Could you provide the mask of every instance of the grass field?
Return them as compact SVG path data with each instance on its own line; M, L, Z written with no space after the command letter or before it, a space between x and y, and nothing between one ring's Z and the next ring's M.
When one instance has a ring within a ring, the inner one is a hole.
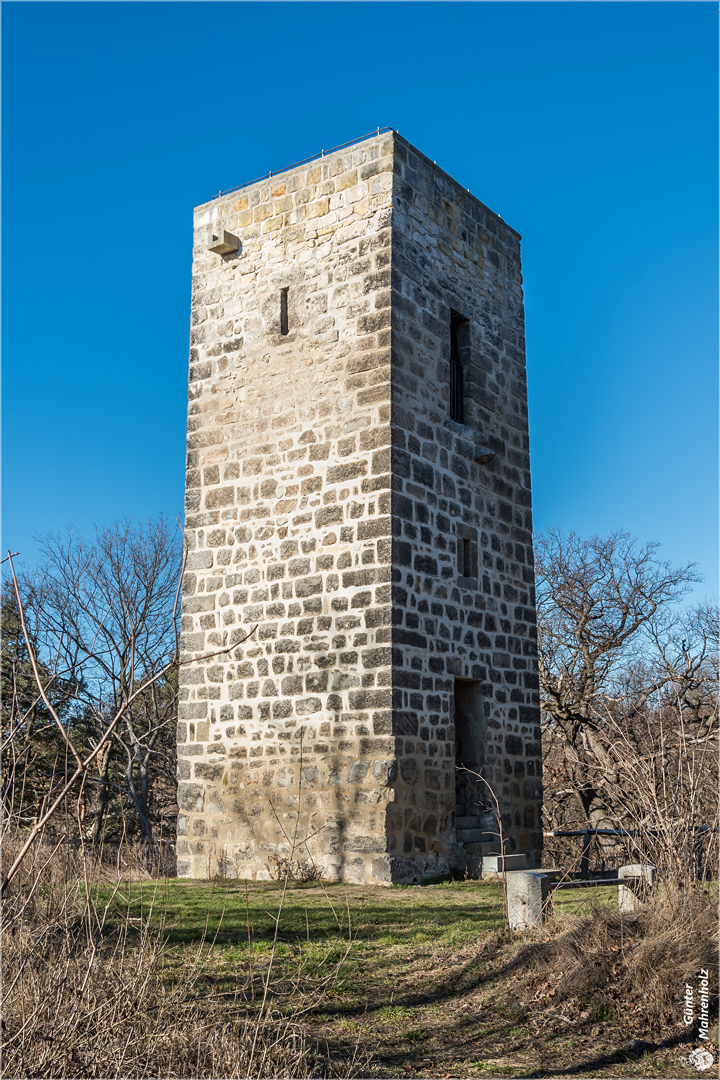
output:
M266 982L278 1011L304 1009L304 1023L309 1036L328 1046L329 1056L358 1059L361 1076L604 1076L673 1077L697 1074L679 1062L688 1051L674 1036L682 1034L680 994L677 1014L650 1031L641 1016L610 996L554 999L560 975L520 961L525 942L503 929L502 890L499 884L458 881L418 887L378 887L310 884L288 886L277 924L283 888L282 883L227 881L205 883L178 881L123 884L114 900L116 916L127 915L138 921L164 922L168 942L167 971L169 979L201 956L200 991L249 1012L258 1007ZM557 893L554 908L555 931L570 916L617 909L617 886Z

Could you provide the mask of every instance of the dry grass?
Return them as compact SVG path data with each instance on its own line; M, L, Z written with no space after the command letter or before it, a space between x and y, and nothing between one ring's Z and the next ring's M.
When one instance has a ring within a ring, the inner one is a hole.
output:
M54 839L46 833L30 850L23 861L13 884L15 891L19 885L25 887L39 876L44 884L56 886L86 878L89 882L110 884L118 882L154 880L160 878L174 877L176 871L174 845L164 842L145 844L130 840L120 845L94 847L69 840L63 835ZM11 866L22 846L23 838L19 832L8 829L3 835L1 849L2 875Z
M555 919L521 938L502 929L502 898L497 885L455 881L419 889L370 889L241 882L205 883L150 881L129 850L124 855L123 881L107 862L83 862L80 852L43 841L27 859L3 900L3 1075L7 1077L304 1077L425 1075L539 1075L543 1069L573 1075L656 1076L675 1077L692 1034L682 1025L682 986L705 968L711 973L711 1002L717 993L716 889L663 887L640 911L625 915L598 904L575 915L578 896L558 894Z
M258 1077L318 1075L316 1061L305 1036L292 1019L266 1013L261 1020L245 1018L226 1000L194 994L201 958L181 982L168 985L163 981L162 945L156 936L129 944L125 935L96 949L82 931L77 934L70 925L67 933L10 938L3 950L4 979L10 986L12 973L22 968L22 974L8 994L4 1009L3 1075L7 1077Z
M352 1060L343 1065L330 1061L307 1035L302 1022L307 1009L274 993L260 1008L249 1009L239 993L211 993L203 977L212 942L206 935L194 946L181 969L167 955L163 881L151 887L141 915L131 915L124 901L129 884L116 874L112 888L97 889L96 881L112 881L111 868L97 861L83 861L81 854L62 844L55 848L45 843L36 847L3 899L2 949L3 1013L2 1073L4 1077L202 1077L351 1076L356 1069ZM126 853L125 877L141 873ZM269 985L272 964L265 967Z
M717 999L718 943L717 889L668 887L658 891L639 911L624 914L598 905L586 916L551 920L535 933L536 939L522 949L515 962L517 967L537 969L539 986L551 973L555 1000L578 999L598 1014L617 1009L619 1004L641 1016L651 1025L673 1017L686 982L695 985L700 969L710 971L712 1001Z

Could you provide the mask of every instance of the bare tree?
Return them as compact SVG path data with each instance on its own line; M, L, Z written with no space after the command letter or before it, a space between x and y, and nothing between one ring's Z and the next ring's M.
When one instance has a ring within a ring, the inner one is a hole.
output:
M2 642L0 666L0 723L2 762L2 807L4 815L14 815L27 824L35 818L47 786L47 777L65 755L65 742L39 691L30 657L30 648L37 652L37 642L27 643L23 631L20 608L14 589L7 582L3 584L1 616ZM75 730L74 708L78 687L73 677L53 668L52 660L49 664L38 660L37 667L49 700L62 719L66 731Z
M63 537L49 536L42 541L44 560L33 574L23 578L21 595L42 655L54 657L56 665L74 673L78 691L78 721L88 747L96 748L113 718L122 710L122 720L113 728L113 738L96 757L97 775L85 781L82 804L85 836L98 841L112 788L113 766L120 759L124 790L129 794L143 840L151 840L153 829L149 809L151 778L157 760L174 752L174 742L161 736L176 720L177 679L169 674L168 664L177 651L177 601L182 555L182 537L176 525L163 518L137 525L126 520L97 530L94 543L71 531Z
M657 557L657 544L640 545L625 533L586 539L551 531L536 542L539 670L547 789L546 815L551 826L617 829L644 818L637 800L629 807L627 763L641 761L656 740L658 724L663 717L665 735L682 727L687 739L713 738L717 731L717 712L714 706L715 667L712 610L707 604L689 612L678 611L677 604L697 577L692 564L675 568Z
M127 522L97 532L95 545L70 532L65 539L45 539L45 561L38 571L19 582L11 555L8 559L19 625L29 670L64 758L56 761L29 834L24 832L0 885L1 894L15 877L28 853L72 793L78 793L77 816L82 829L84 796L89 784L97 783L100 821L111 789L131 798L143 839L152 837L151 804L153 772L171 786L174 782L174 725L179 659L177 631L180 587L184 565L184 548L165 520L136 527ZM73 723L62 717L53 703L53 686L71 672ZM123 755L124 785L114 782L107 761L113 747ZM207 659L229 652L254 632L255 626L245 635L232 634L230 644L196 659ZM13 720L7 742L17 740L26 727L22 719ZM2 826L14 828L19 819L15 812ZM92 839L96 832L94 823L86 838Z

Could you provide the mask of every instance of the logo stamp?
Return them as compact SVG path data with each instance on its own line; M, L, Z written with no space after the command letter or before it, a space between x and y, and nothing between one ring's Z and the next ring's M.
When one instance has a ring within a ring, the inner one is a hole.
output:
M695 1048L687 1058L682 1058L681 1063L687 1067L693 1067L700 1071L704 1071L710 1068L714 1062L714 1056L708 1051L703 1048Z

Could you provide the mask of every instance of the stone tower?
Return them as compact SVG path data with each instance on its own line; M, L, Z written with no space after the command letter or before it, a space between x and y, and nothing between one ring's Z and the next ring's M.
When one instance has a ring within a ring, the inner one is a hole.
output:
M275 858L313 859L328 879L382 883L417 881L467 865L476 870L482 857L501 850L494 804L481 773L499 800L506 852L525 852L530 866L540 864L541 755L536 667L529 453L519 235L396 132L383 132L208 202L195 211L187 476L187 568L183 591L181 697L178 731L178 875L266 878Z

